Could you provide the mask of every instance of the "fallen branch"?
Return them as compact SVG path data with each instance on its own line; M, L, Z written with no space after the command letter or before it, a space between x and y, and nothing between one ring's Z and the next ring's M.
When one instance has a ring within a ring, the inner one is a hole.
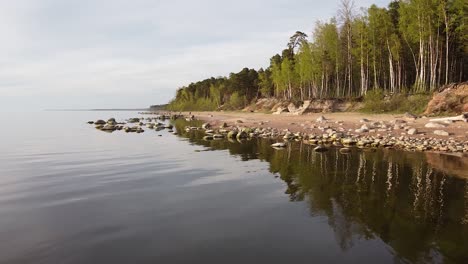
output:
M442 118L432 119L429 121L434 122L438 122L451 121L455 122L456 121L461 121L468 122L468 113L464 113L466 114L458 115L460 116L450 117Z

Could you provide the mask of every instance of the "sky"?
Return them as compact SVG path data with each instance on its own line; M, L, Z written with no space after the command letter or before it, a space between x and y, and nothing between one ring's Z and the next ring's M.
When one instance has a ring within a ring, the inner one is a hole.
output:
M291 35L298 30L310 35L317 20L325 21L336 15L340 0L238 0L234 1L210 0L0 0L0 110L18 108L35 110L52 109L127 108L142 108L150 105L167 103L175 94L176 88L213 76L225 76L232 72L237 72L246 67L257 69L268 65L270 57L284 49ZM386 6L390 0L355 0L356 12L361 7L367 7L374 3L380 6Z

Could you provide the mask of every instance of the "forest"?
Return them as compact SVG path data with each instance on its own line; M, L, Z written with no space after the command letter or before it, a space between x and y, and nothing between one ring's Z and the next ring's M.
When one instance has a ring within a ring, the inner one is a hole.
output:
M245 68L238 72L225 77L214 77L193 83L178 89L175 98L168 104L168 109L177 111L194 110L240 109L261 98L273 97L284 100L297 101L330 98L362 98L368 96L383 95L392 96L405 94L428 94L446 84L468 80L468 35L467 20L468 2L464 0L403 0L390 2L387 8L374 5L367 8L357 8L352 0L342 0L336 16L327 21L317 21L311 33L307 34L299 31L292 35L282 52L271 57L269 66L258 70Z

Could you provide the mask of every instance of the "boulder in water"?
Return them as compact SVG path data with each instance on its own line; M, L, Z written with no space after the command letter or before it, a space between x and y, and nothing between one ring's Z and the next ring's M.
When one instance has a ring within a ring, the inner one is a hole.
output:
M111 124L107 124L105 125L100 129L103 131L115 131L116 129L117 128L113 125Z
M131 118L127 121L130 123L139 123L140 121L140 119L138 118Z
M244 139L248 138L248 134L244 131L242 131L238 133L236 137L238 140Z
M227 136L228 138L232 139L236 138L237 134L237 132L235 131L230 131Z

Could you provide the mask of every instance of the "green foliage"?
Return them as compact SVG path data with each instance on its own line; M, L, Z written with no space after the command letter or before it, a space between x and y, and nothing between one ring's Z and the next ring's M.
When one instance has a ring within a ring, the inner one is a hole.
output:
M188 85L177 90L176 97L171 102L168 107L169 110L178 111L189 111L193 110L206 111L216 110L223 105L226 104L233 109L237 109L243 106L258 96L259 88L259 73L253 69L244 68L243 70L238 73L231 73L229 78L222 77L214 78L214 77ZM267 83L263 85L269 85Z
M274 92L274 86L272 78L272 74L270 69L265 69L267 70L260 69L258 72L258 78L259 78L258 82L261 96L266 97L268 97L267 98L272 96Z
M425 109L431 97L429 94L422 94L408 95L404 93L395 94L391 96L385 96L381 90L375 90L367 93L364 99L364 106L362 111L368 113L403 113L408 112L416 114L421 114Z
M380 90L372 90L374 91L370 91L365 95L364 102L364 106L362 110L366 112L379 113L383 112L385 111L384 106L384 95L382 91Z
M243 107L245 106L245 101L243 97L238 94L240 93L234 92L231 96L229 102L229 106L234 109L244 108Z
M198 98L200 99L189 101L171 101L168 106L167 109L173 111L190 111L194 110L205 111L213 111L217 109L218 108L216 103L210 99L208 98Z

